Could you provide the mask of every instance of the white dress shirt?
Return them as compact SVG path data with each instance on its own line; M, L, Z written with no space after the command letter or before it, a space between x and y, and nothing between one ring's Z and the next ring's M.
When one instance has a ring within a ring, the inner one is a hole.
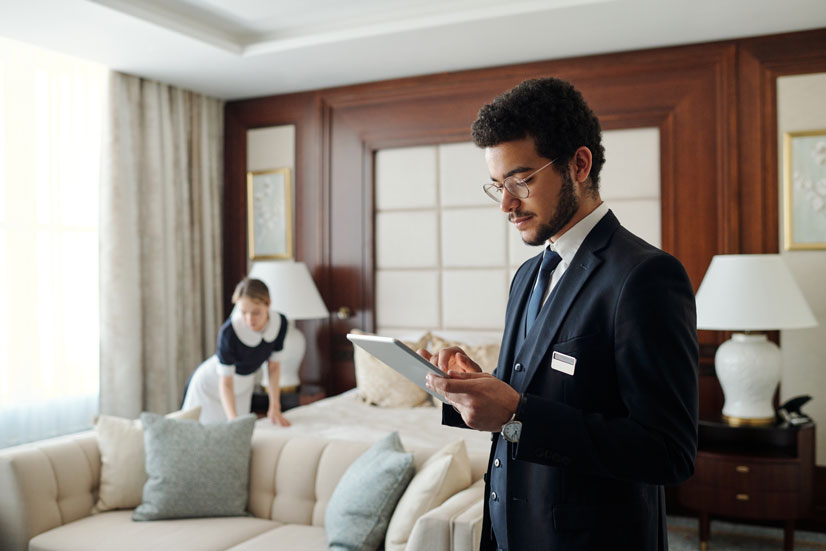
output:
M560 255L561 261L555 269L552 274L550 283L543 298L543 305L558 282L572 261L578 250L587 236L608 211L607 204L603 201L598 207L559 237L555 242L548 240L548 246Z

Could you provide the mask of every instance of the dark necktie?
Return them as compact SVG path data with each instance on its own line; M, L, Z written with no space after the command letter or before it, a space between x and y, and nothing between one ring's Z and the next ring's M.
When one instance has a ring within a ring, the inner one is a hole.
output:
M561 260L560 255L548 247L544 252L536 284L531 295L527 310L526 331L529 332L541 308L545 294L548 288L552 273Z

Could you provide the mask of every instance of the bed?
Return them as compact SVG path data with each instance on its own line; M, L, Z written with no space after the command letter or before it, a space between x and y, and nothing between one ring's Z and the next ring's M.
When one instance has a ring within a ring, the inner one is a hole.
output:
M325 438L374 442L392 431L398 431L403 443L412 448L437 448L459 439L464 440L475 469L478 462L483 473L490 448L490 433L441 425L441 405L418 387L357 346L354 351L354 359L357 387L341 394L285 411L285 417L293 424L289 427L274 426L264 417L257 422L256 430L278 430L290 434L315 435ZM499 346L497 333L479 334L425 332L414 336L394 335L414 349L424 348L433 351L450 346L461 346L487 373L493 370L498 359ZM353 333L366 334L355 329Z

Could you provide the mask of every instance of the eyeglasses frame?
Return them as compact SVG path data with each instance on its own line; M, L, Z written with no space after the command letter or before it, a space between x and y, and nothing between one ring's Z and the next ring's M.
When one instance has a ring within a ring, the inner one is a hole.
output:
M534 176L555 162L555 160L552 160L533 172L525 178L521 178L515 175L506 177L501 184L494 182L483 184L483 190L488 197L497 202L501 202L505 190L513 197L519 199L525 199L530 197L530 189L527 184ZM522 189L526 190L524 196L513 191ZM499 194L498 198L492 194Z

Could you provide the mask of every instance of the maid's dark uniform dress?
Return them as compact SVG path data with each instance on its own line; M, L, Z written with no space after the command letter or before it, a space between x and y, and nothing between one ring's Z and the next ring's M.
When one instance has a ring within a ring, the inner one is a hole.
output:
M269 361L280 361L280 355L287 329L287 320L284 315L271 310L268 324L262 332L257 332L248 327L243 321L240 314L235 312L224 323L219 330L216 354L205 361L196 369L190 381L182 407L186 409L201 406L200 422L227 421L221 401L219 388L220 376L233 376L233 385L237 414L249 413L255 381L254 374Z

